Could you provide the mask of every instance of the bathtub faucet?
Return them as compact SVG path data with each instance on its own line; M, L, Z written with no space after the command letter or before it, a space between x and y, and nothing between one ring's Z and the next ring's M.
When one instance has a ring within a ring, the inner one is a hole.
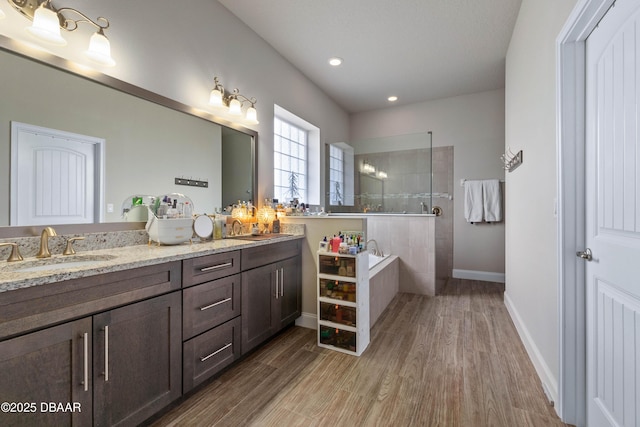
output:
M369 248L369 243L373 243L374 245L374 249L370 252L374 255L375 255L383 257L385 255L384 254L379 248L376 240L372 239L371 239L366 242L367 248Z

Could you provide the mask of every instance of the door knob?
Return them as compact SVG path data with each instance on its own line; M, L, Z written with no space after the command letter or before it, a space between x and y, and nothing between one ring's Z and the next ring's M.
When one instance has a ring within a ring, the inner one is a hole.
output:
M584 251L580 251L576 252L576 255L581 258L586 259L584 260L591 261L592 259L592 253L590 249L588 248L587 247Z

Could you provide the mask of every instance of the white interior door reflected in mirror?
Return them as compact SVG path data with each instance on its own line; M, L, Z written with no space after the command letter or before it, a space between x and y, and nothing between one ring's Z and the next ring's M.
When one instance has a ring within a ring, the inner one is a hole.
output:
M11 225L39 225L92 223L100 220L102 194L102 155L104 143L103 139L20 123L11 122Z

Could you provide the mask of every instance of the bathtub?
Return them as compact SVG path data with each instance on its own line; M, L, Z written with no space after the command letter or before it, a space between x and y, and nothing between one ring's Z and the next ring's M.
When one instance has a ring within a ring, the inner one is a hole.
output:
M369 259L369 263L370 277L371 275L371 270L377 265L386 259L390 257L386 256L380 256L369 253L368 255Z
M372 327L398 292L399 290L399 259L396 255L379 256L369 253L369 298L370 328Z

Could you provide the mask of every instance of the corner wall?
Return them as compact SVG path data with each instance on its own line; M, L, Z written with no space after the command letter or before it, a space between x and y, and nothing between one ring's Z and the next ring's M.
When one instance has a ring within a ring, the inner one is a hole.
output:
M558 397L559 360L558 331L557 234L556 202L557 194L556 157L556 38L577 0L523 0L507 54L505 99L506 105L505 129L507 145L515 152L523 150L524 162L518 169L506 176L505 214L507 218L506 237L506 282L505 303L542 381L556 402Z
M505 253L504 246L506 217L504 222L498 224L475 226L466 223L463 216L463 189L459 184L460 179L475 179L504 178L504 172L499 156L504 153L504 90L495 90L355 114L350 115L350 140L354 140L433 131L433 147L453 146L453 269L467 271L473 274L489 273L491 277L503 277ZM434 205L440 200L434 198Z

